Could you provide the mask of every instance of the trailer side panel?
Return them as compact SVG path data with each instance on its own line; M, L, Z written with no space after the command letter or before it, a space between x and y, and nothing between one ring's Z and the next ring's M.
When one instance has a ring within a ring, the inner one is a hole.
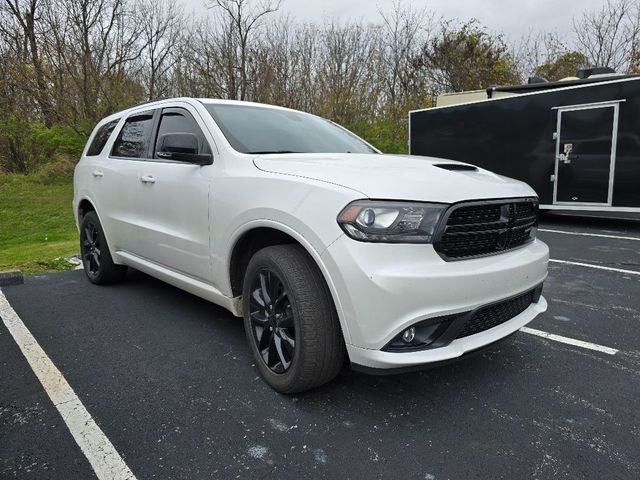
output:
M507 98L411 112L410 154L440 157L467 162L528 183L537 191L542 204L553 204L557 153L558 143L557 136L559 107L611 102L619 104L617 123L613 185L612 206L629 207L640 207L640 101L640 78L631 79L522 95Z

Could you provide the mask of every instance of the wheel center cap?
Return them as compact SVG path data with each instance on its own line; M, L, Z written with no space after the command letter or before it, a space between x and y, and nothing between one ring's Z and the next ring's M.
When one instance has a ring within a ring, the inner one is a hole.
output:
M272 310L268 312L267 318L270 326L274 329L277 327L279 315L274 312L276 311Z

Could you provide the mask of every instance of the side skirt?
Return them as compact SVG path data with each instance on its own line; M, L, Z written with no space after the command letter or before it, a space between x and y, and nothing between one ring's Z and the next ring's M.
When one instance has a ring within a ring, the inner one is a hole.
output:
M117 251L118 260L125 264L174 286L186 291L220 306L228 310L235 316L242 317L242 297L228 297L212 286L206 283L183 274L174 271L150 261L124 251Z

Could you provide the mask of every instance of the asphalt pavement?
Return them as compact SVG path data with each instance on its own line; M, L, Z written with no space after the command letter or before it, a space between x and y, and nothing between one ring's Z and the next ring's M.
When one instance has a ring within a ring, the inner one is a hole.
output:
M544 291L550 308L528 327L565 338L619 350L614 354L520 332L483 353L444 367L409 374L376 377L344 370L333 383L302 395L284 396L272 391L259 377L246 346L242 323L223 309L133 270L124 283L101 288L87 282L82 271L25 277L25 285L2 288L8 301L133 473L138 479L315 478L492 479L547 478L640 479L640 221L547 215L541 222L539 237L550 245L553 261ZM4 324L0 322L0 479L96 479L93 469Z

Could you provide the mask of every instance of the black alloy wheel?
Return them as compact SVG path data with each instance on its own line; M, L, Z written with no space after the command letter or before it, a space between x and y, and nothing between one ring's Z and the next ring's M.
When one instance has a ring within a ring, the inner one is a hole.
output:
M346 351L338 316L328 287L314 260L300 245L284 244L266 247L253 254L246 269L243 284L242 303L245 331L256 367L265 381L278 392L289 394L305 391L328 382L338 374L344 363Z
M82 256L88 275L96 277L99 272L101 264L101 242L99 236L98 231L94 222L88 221L84 227L82 238Z
M252 282L249 313L253 338L263 361L270 370L277 374L282 374L290 368L295 354L296 342L295 326L291 304L285 285L275 272L265 268L257 272Z
M123 265L114 264L102 226L95 211L89 211L82 218L80 226L80 251L85 273L90 282L97 284L107 284L116 282L121 280L126 276L127 267Z

